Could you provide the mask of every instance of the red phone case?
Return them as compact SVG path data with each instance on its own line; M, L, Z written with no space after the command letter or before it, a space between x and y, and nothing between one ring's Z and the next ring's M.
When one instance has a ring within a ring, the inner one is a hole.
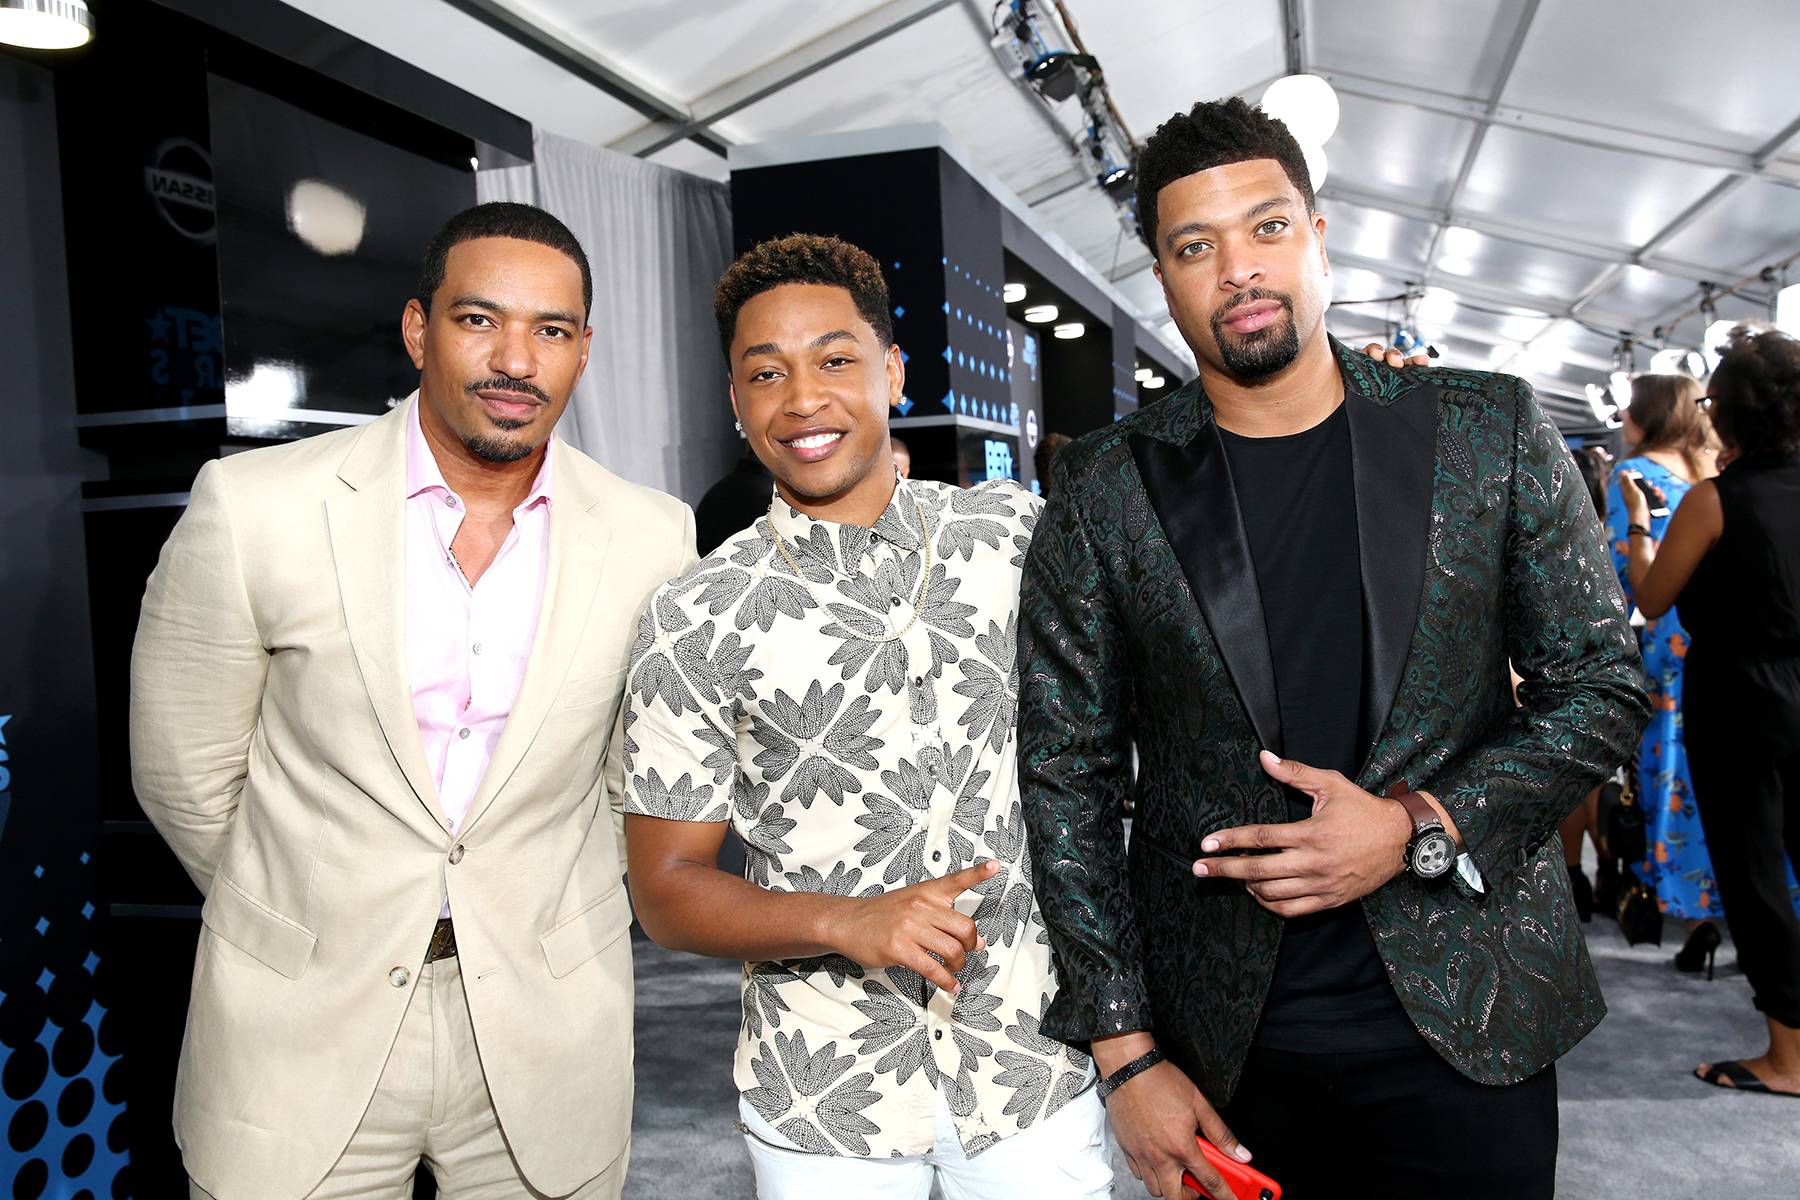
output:
M1212 1197L1211 1200L1280 1200L1282 1193L1281 1185L1268 1176L1220 1151L1204 1138L1197 1136L1196 1140L1203 1154L1211 1165L1223 1176L1233 1193L1233 1197ZM1182 1181L1185 1187L1202 1196L1211 1196L1189 1172L1184 1171Z

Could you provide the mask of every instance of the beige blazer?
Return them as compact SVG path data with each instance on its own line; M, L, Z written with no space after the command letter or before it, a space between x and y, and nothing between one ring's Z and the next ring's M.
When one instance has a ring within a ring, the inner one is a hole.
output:
M544 608L520 693L459 837L445 824L417 735L403 646L405 407L371 424L208 462L147 586L132 662L131 742L138 799L206 897L175 1099L175 1129L190 1176L219 1199L302 1197L324 1177L356 1129L392 1046L445 895L449 895L480 1058L505 1136L531 1185L551 1195L567 1192L610 1166L627 1147L632 1097L632 969L622 851L620 699L636 622L652 590L695 560L693 514L676 499L621 480L557 439Z

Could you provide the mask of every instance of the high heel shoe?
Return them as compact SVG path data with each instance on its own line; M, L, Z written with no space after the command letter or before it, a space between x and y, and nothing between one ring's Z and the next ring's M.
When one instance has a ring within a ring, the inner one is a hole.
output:
M1704 963L1708 980L1713 980L1716 952L1722 941L1722 936L1713 922L1707 921L1697 926L1688 936L1682 948L1674 957L1674 965L1683 972L1698 973Z
M1592 886L1579 865L1567 865L1572 897L1580 923L1590 923L1595 905L1595 898Z

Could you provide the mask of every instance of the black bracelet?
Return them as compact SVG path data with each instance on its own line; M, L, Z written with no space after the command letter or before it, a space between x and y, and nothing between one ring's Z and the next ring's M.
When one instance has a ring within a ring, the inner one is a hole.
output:
M1640 524L1633 523L1628 526L1627 531L1628 535L1639 534L1646 537L1654 537L1650 529Z
M1151 1050L1121 1067L1116 1071L1100 1080L1097 1086L1099 1098L1103 1101L1119 1087L1147 1069L1164 1061L1165 1057L1160 1048L1153 1047Z

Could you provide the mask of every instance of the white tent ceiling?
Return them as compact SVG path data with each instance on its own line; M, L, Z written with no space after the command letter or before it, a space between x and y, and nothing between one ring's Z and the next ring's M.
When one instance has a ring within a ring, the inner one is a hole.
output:
M1331 79L1343 108L1321 197L1340 302L1435 288L1445 292L1409 315L1451 363L1516 370L1563 399L1554 410L1568 428L1592 423L1582 386L1605 381L1621 331L1648 343L1658 328L1685 345L1701 340L1700 282L1745 288L1716 304L1719 317L1766 317L1769 288L1755 273L1800 251L1800 2L1782 0L1361 0L1063 0L1089 50L1099 58L1122 117L1139 140L1193 100L1239 93L1254 101L1272 79L1300 68ZM726 145L935 120L1157 324L1167 313L1144 252L1068 148L1080 112L1072 100L1054 114L1009 79L990 50L989 0L687 0L683 4L613 0L288 0L291 4L550 130L721 179ZM1338 306L1330 323L1344 337L1382 336L1409 313L1397 304Z

